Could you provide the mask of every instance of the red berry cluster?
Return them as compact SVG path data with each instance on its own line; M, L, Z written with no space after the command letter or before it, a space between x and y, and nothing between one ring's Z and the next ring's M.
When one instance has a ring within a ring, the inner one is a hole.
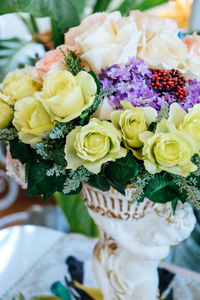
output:
M179 71L173 69L169 72L165 72L164 70L155 69L151 69L153 76L151 80L151 85L155 91L159 93L160 95L161 96L166 94L167 93L173 96L177 99L177 102L185 102L185 99L187 95L187 92L185 88L186 80Z

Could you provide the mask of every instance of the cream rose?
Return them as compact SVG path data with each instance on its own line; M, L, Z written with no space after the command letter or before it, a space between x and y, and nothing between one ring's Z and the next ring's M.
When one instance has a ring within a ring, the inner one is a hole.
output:
M172 29L177 35L179 31L177 23L175 20L168 18L161 18L155 15L148 13L145 12L145 13L138 10L134 10L130 12L130 17L131 15L134 19L139 30L143 30L148 31L149 34L148 39L155 31L159 31L168 28L168 29Z
M188 75L188 76L193 77L200 79L200 36L199 36L195 33L192 35L187 35L183 40L184 42L187 46L188 50L188 54L186 58L184 63L187 70L189 74Z
M105 121L101 121L93 117L88 124L82 127L80 126L77 127L67 136L65 149L66 159L68 164L66 168L75 170L82 165L86 167L89 171L96 174L100 172L102 164L110 161L114 161L118 158L125 157L128 151L120 146L121 140L121 133L115 129L115 127L109 122Z
M138 55L137 55L139 59L143 59L150 67L155 68L159 68L169 70L173 69L177 69L183 72L185 72L183 64L186 58L187 54L187 48L185 44L177 35L173 30L169 29L165 29L156 31L156 29L152 36L148 40L148 36L146 36L146 32L143 33L142 39L140 45L138 49Z
M98 17L97 22L93 23L89 26L85 26L85 30L83 33L82 30L78 31L78 27L70 30L76 30L77 34L73 35L74 39L74 43L70 44L74 46L82 53L81 58L87 61L92 70L97 73L101 72L101 68L112 65L114 63L126 63L129 57L136 56L138 43L142 32L138 30L135 22L132 17L121 17L120 12L115 12L108 15L103 14L102 18ZM67 38L68 32L65 37L65 42L69 44L69 37Z
M23 142L32 146L36 143L41 141L43 137L41 137L43 133L50 130L54 125L51 120L49 113L46 110L42 102L32 97L28 97L16 102L14 115L13 124L16 128L18 132L19 137Z
M29 74L26 73L19 70L16 70L15 72L4 80L2 84L3 90L3 94L4 94L10 98L10 100L13 104L17 101L25 97L33 96L35 92L39 91L41 89L41 85L32 79Z
M196 153L197 149L196 144L192 137L185 132L176 129L175 125L164 118L157 126L155 133L149 132L145 132L140 134L140 138L144 145L142 152L144 161L144 165L147 171L152 174L158 173L164 170L165 171L179 175L185 176L185 177L189 175L189 173L194 171L198 168L191 161L192 156Z
M63 70L65 71L60 71L51 73L46 76L43 84L43 88L42 92L36 95L45 103L49 110L51 114L53 119L62 122L67 122L81 115L82 111L89 107L93 102L95 98L97 89L96 84L92 76L88 73L84 71L79 72L75 77L69 71Z

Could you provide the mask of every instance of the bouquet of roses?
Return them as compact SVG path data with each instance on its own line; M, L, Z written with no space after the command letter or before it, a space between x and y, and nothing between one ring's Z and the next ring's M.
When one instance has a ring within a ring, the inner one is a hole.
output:
M0 140L8 143L7 169L10 174L17 174L20 182L20 174L24 172L23 185L27 187L27 193L34 195L43 195L47 200L56 190L65 194L72 194L80 192L83 182L106 192L112 187L124 195L127 185L133 185L132 201L143 201L145 197L155 202L164 203L171 201L174 212L179 199L183 202L189 200L197 206L199 205L200 165L200 36L194 35L183 36L179 31L175 22L168 19L163 19L133 10L127 17L122 17L119 12L94 14L88 17L77 27L71 28L65 35L65 44L46 53L43 59L37 62L35 66L16 71L6 77L1 86L0 103Z

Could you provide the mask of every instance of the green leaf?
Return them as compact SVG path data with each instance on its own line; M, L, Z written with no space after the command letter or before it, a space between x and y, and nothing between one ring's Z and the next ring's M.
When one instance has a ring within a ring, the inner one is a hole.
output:
M178 198L174 198L171 203L172 208L173 212L173 216L175 213L178 202L179 199Z
M10 150L12 157L12 158L17 159L23 164L30 160L30 154L32 150L29 145L23 143L22 141L18 140L19 141L15 140L14 141L10 141Z
M52 155L51 159L52 159L54 163L62 166L66 165L65 154L64 150L65 146L65 142L61 142L63 143L58 144L54 151L52 151Z
M151 132L155 132L157 126L157 122L153 122L149 125L149 129Z
M101 85L96 75L93 71L89 71L89 73L93 78L97 86L97 96L99 94L101 89Z
M125 0L120 4L121 5L114 10L118 10L124 15L126 15L129 11L137 9L141 10L145 10L161 4L162 4L169 1L167 0Z
M61 191L63 190L64 182L66 176L60 176L56 177L55 175L53 176L46 176L47 170L52 166L45 162L38 162L34 161L36 162L29 162L29 164L27 164L26 168L28 168L27 172L27 180L28 182L27 193L31 195L43 195L45 200L48 200L50 196L56 192L57 191Z
M177 198L176 195L176 194L168 185L166 186L161 189L157 190L153 193L151 195L149 198L151 201L158 203L166 203L172 201Z
M93 13L97 12L101 12L106 10L111 2L113 1L111 0L97 0L93 10Z
M87 0L73 0L73 4L76 8L79 13L79 14L83 14L82 13L85 7Z
M51 287L51 291L54 295L59 297L59 299L64 300L72 300L71 294L67 287L64 286L61 282L57 281L58 282L53 283Z
M59 28L63 34L68 28L76 26L80 23L78 12L75 6L71 0L57 0L59 1L51 0L14 0L16 1L10 0L0 0L0 12L1 14L21 12L30 13L35 17L50 17L56 21L57 21Z
M125 185L139 173L140 169L139 165L136 161L134 157L131 152L128 152L127 156L123 158L118 159L114 162L108 163L110 164L106 167L105 172L106 178L109 179L110 182L117 183L124 185L125 183Z
M108 191L110 189L110 185L106 178L104 176L93 174L86 183L93 187L94 187L103 191Z
M169 181L168 177L163 175L164 174L155 174L151 180L149 181L144 190L144 194L137 200L140 202L142 202L144 199L146 197L155 202L159 202L156 199L157 194L156 193L160 191L164 188L168 186L169 185ZM160 200L161 202L163 201L161 200Z
M38 53L44 53L44 49L43 45L18 38L13 38L9 39L1 39L0 42L0 81L2 81L7 73L16 69L16 68L20 68L24 67L25 64L32 65L36 64L35 63L35 54ZM1 3L0 1L0 5L1 7Z
M60 206L64 213L70 225L71 230L74 232L81 233L87 236L93 237L97 237L99 235L97 226L95 224L89 215L86 207L80 195L81 194L71 195L64 195L60 193L56 193L55 196L57 203Z

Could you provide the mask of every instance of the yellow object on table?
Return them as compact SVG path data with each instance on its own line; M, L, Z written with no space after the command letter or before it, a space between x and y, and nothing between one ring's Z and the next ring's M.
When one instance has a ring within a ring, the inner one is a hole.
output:
M171 18L177 21L179 27L185 29L189 28L188 27L191 11L193 0L172 0L174 1L170 1L166 8L159 11L158 10L158 14L160 17L167 18Z

